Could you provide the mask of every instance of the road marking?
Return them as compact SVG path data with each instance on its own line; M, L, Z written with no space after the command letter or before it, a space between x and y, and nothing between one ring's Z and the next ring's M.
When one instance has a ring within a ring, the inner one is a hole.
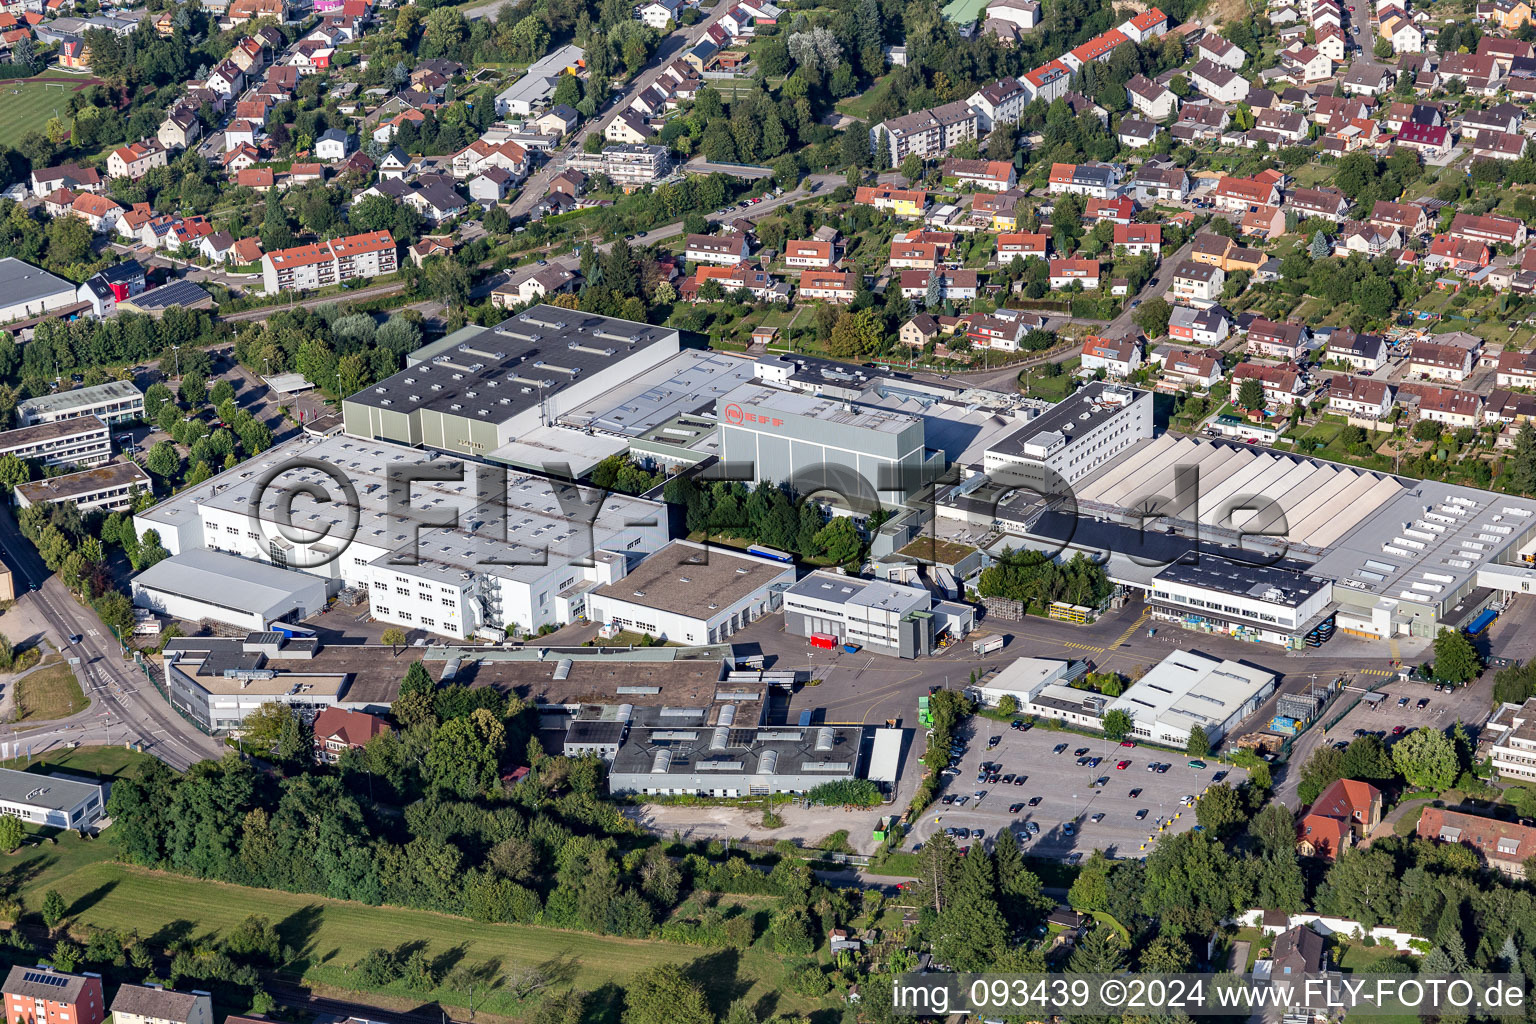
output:
M1116 647L1128 641L1132 635L1138 631L1150 616L1150 608L1145 608L1135 622L1122 633L1112 646Z

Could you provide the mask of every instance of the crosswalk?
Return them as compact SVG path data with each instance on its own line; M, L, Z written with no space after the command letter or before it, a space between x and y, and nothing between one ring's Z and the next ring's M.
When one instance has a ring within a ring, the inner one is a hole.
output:
M1397 672L1392 669L1371 668L1359 669L1356 674L1363 676L1379 677L1388 678L1396 676Z
M1150 616L1150 609L1144 609L1140 615L1131 626L1130 626L1118 637L1113 646L1117 647L1126 642L1141 628Z
M1061 645L1070 648L1101 654L1105 653L1106 648L1099 646L1090 645L1067 641L1060 641Z

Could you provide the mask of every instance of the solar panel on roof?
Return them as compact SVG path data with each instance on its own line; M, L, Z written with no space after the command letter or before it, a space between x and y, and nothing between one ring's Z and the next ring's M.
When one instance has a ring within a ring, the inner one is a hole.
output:
M30 971L23 974L23 980L29 982L56 987L66 987L70 979L53 974L35 971Z

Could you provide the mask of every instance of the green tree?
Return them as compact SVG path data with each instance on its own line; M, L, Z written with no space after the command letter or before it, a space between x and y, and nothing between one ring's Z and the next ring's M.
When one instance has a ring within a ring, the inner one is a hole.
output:
M1456 781L1460 769L1454 745L1444 732L1424 726L1400 738L1391 748L1393 761L1405 781L1414 788L1439 791L1451 787Z
M1149 339L1158 339L1167 333L1172 308L1167 301L1161 298L1153 298L1143 303L1133 315L1133 321Z
M1131 717L1125 710L1116 708L1109 711L1102 720L1102 726L1107 738L1115 742L1123 740L1129 735L1134 727L1134 723Z
M45 926L51 930L57 927L64 918L67 912L67 906L62 895L58 890L50 888L46 891L41 910Z
M1469 638L1460 630L1442 629L1434 641L1434 674L1437 679L1457 683L1466 683L1477 677L1482 670L1480 656Z
M655 966L635 976L626 990L622 1024L713 1024L714 1018L708 1007L703 990L685 977L677 964L666 963Z
M0 851L8 853L15 851L22 843L24 836L24 827L21 821L17 816L10 814L0 815Z
M1208 788L1197 803L1197 819L1200 825L1223 840L1228 839L1240 829L1246 818L1243 801L1237 790L1224 782Z
M1505 478L1511 491L1525 495L1536 495L1536 429L1529 420L1521 424L1516 436L1514 449L1506 464Z
M384 630L381 636L381 642L390 645L394 654L398 655L400 647L406 644L408 639L406 633L402 628L393 626Z
M1238 403L1239 407L1251 411L1258 411L1264 408L1264 392L1262 384L1257 378L1250 377L1243 380L1239 386Z
M1321 230L1317 230L1312 237L1308 252L1314 261L1319 261L1329 257L1331 249L1326 238Z
M480 707L464 717L450 719L439 726L433 736L425 764L429 778L434 785L466 798L489 792L498 782L500 760L506 738L504 725L488 710Z
M1203 727L1195 724L1191 729L1189 738L1186 745L1186 751L1189 756L1195 758L1204 758L1210 754L1211 748L1207 735Z

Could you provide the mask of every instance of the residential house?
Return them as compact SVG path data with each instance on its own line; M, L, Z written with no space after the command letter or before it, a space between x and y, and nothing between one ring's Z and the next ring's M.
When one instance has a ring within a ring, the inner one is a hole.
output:
M1475 15L1478 20L1492 23L1496 27L1512 33L1517 31L1522 24L1532 21L1532 13L1530 5L1524 0L1479 0L1475 9Z
M361 750L374 738L391 731L389 724L380 716L336 707L328 707L321 711L313 723L312 731L316 762L336 764L346 750Z
M1175 301L1198 307L1207 307L1219 300L1225 281L1225 273L1220 267L1185 259L1174 269L1171 290Z
M1168 329L1168 336L1176 341L1203 347L1216 347L1230 335L1231 325L1227 312L1220 306L1215 305L1202 309L1185 306L1172 306Z
M872 150L885 145L889 152L892 166L898 166L908 154L916 154L926 159L938 157L963 141L977 139L980 134L979 113L964 100L957 101L927 110L921 110L888 120L870 129Z
M1425 33L1411 18L1400 14L1394 13L1379 20L1378 27L1378 34L1389 43L1394 54L1419 53L1423 51L1425 43Z
M1274 366L1245 362L1234 368L1230 385L1229 402L1239 402L1241 387L1244 381L1252 379L1258 381L1263 387L1265 406L1281 406L1288 407L1302 401L1306 389L1299 373L1293 366Z
M333 128L324 131L314 143L314 155L321 160L334 163L344 160L354 147L353 137L347 132Z
M874 186L859 186L855 193L855 202L861 205L869 205L878 210L893 213L898 216L918 218L922 216L928 201L927 193L923 190L902 189L881 185ZM976 201L981 201L982 197L978 196Z
M1247 178L1223 176L1212 193L1216 209L1232 212L1244 211L1251 205L1279 206L1280 200L1280 190L1274 185Z
M1050 259L1049 264L1049 273L1050 289L1057 290L1067 288L1076 282L1085 290L1097 290L1100 286L1100 265L1097 259Z
M685 301L695 302L703 301L703 285L710 281L718 282L723 294L729 295L742 289L759 301L788 301L788 290L761 268L745 261L729 266L699 266L693 275L684 281L679 291Z
M786 266L797 269L830 269L835 261L835 248L832 242L796 239L786 242L783 256Z
M1329 409L1344 415L1351 424L1374 429L1377 423L1386 420L1390 414L1394 403L1394 395L1391 386L1385 381L1359 376L1337 375L1330 380L1328 405Z
M1356 370L1374 372L1387 365L1388 347L1382 336L1375 334L1359 334L1345 328L1334 328L1326 343L1324 359L1331 362L1340 362Z
M108 157L107 162L108 175L113 178L121 177L136 180L142 177L152 168L166 166L168 161L166 148L156 139L147 139L115 149Z
M178 104L171 109L157 131L157 141L167 149L185 149L201 137L203 125L195 109L185 104Z
M1419 419L1442 423L1452 428L1467 426L1477 426L1482 420L1483 398L1477 394L1452 388L1414 384L1404 384L1399 389L1400 395L1416 399Z
M1374 205L1369 219L1371 223L1384 228L1398 229L1404 237L1415 237L1428 231L1429 223L1425 209L1421 205L1413 203L1397 203L1378 200Z
M1497 93L1503 78L1503 71L1498 61L1492 56L1472 54L1450 53L1445 55L1435 70L1436 79L1442 88L1451 81L1464 82L1467 92L1474 95L1491 96Z
M1208 392L1218 384L1224 375L1220 354L1213 351L1191 351L1183 349L1166 349L1154 354L1154 360L1161 363L1163 381L1179 390L1189 390Z
M1333 62L1323 53L1316 48L1303 45L1280 53L1281 67L1290 78L1301 85L1324 81L1333 76Z
M1051 61L1032 70L1024 75L1019 83L1025 88L1028 98L1032 102L1037 99L1049 103L1062 96L1069 90L1073 69L1059 59Z
M1496 381L1498 386L1506 388L1514 387L1532 389L1536 389L1536 354L1511 349L1507 349L1499 353L1497 364Z
M111 1005L113 1024L213 1024L213 1013L210 995L206 992L177 992L158 985L141 985L125 983L119 987Z
M1527 140L1525 136L1517 134L1501 134L1485 132L1478 136L1472 146L1473 159L1478 160L1487 159L1505 161L1513 161L1521 159L1525 152Z
M1180 105L1178 97L1169 89L1139 73L1127 81L1125 86L1128 98L1133 109L1155 122L1161 123L1178 113Z
M1278 237L1285 232L1285 214L1278 206L1253 206L1243 213L1239 225L1239 229L1242 235L1265 239Z
M1345 219L1351 203L1338 189L1325 188L1297 188L1286 195L1286 209L1295 211L1300 219L1318 218L1337 223Z
M1141 149L1151 146L1156 140L1160 128L1153 122L1131 117L1123 117L1115 133L1121 144L1132 149Z
M1041 233L1004 232L998 235L996 241L997 258L1000 265L1010 262L1015 258L1028 259L1033 258L1044 259L1047 253L1048 235Z
M500 202L505 199L515 185L515 180L509 172L499 167L491 166L471 179L466 186L470 199L486 207Z
M939 296L942 301L968 301L976 298L978 291L978 276L975 270L946 270L940 271L918 270L901 271L899 282L902 298L923 298L927 294L930 275L936 273L940 274Z
M980 130L989 132L998 124L1013 123L1019 120L1029 100L1027 91L1022 83L1010 76L1005 77L978 90L967 99L967 103L978 113ZM989 19L1001 16L989 10Z
M63 164L56 167L33 169L30 176L30 188L34 196L42 197L61 189L99 193L104 191L105 183L100 173L93 168L80 167L74 164Z
M956 179L958 185L998 192L1003 192L1013 187L1017 182L1017 173L1012 163L1007 161L966 160L949 159L942 166L943 177Z
M1245 98L1250 88L1250 83L1236 72L1207 60L1200 60L1188 73L1188 81L1205 96L1218 103L1238 103Z
M1214 32L1207 31L1199 40L1195 48L1195 58L1199 61L1207 61L1233 71L1239 71L1247 61L1247 53Z
M797 286L797 295L803 299L811 299L835 303L851 303L856 295L859 282L856 273L822 269L809 269L802 273Z
M1051 194L1071 193L1093 198L1111 198L1119 195L1123 169L1119 165L1098 163L1074 164L1056 163L1051 166L1048 189Z
M1118 224L1114 227L1113 244L1114 251L1118 253L1123 249L1128 255L1139 255L1149 253L1157 256L1161 256L1162 240L1162 227L1158 224L1132 223L1134 224Z
M1452 236L1485 242L1491 246L1507 245L1517 248L1525 245L1527 238L1527 226L1523 221L1506 217L1458 213L1453 218L1449 231Z
M1247 339L1247 349L1250 354L1288 361L1301 361L1309 350L1311 337L1306 325L1293 323L1277 323L1264 318L1257 318L1249 324Z
M718 236L691 234L686 237L685 257L688 262L731 266L744 262L749 258L751 250L749 239L743 234L733 234Z
M1536 854L1536 828L1522 824L1433 806L1425 806L1421 812L1416 832L1419 838L1432 842L1445 842L1464 845L1475 851L1486 866L1516 879L1526 878L1526 862Z
M1142 366L1142 353L1139 341L1131 337L1112 338L1089 335L1085 341L1081 351L1080 365L1083 370L1095 372L1103 370L1109 378L1126 379Z
M1416 150L1429 158L1443 158L1449 154L1452 140L1449 129L1444 126L1423 125L1410 122L1404 124L1393 140L1394 145Z
M55 970L50 966L43 964L35 967L13 966L7 976L2 989L6 1006L6 1021L10 1024L102 1024L105 1017L103 988L100 976L96 974L76 974Z
M1130 183L1135 199L1146 206L1159 201L1182 202L1190 193L1190 178L1183 168L1171 166L1149 166L1143 163Z
M1431 241L1428 253L1424 258L1423 265L1431 271L1447 271L1465 275L1470 274L1488 265L1490 257L1489 248L1485 242L1473 239L1454 237L1448 234L1437 234Z
M1396 76L1393 70L1385 66L1357 62L1341 80L1340 85L1345 95L1360 95L1377 97L1391 91L1395 83Z
M1416 340L1410 345L1409 372L1431 379L1458 382L1464 381L1470 376L1475 365L1474 353L1469 349L1454 345L1446 345L1424 340Z
M1134 200L1127 196L1120 196L1112 199L1089 199L1085 205L1083 219L1087 222L1094 223L1105 221L1118 225L1129 225L1137 212Z

